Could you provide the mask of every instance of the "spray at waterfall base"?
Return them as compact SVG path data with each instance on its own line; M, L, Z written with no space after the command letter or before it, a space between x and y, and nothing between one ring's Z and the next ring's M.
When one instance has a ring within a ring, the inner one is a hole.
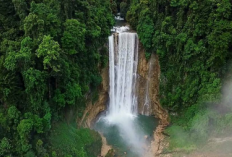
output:
M102 133L106 137L109 144L115 145L116 149L122 147L120 152L127 152L127 156L136 156L140 157L145 155L147 151L149 143L150 145L151 138L146 138L152 136L153 131L155 128L157 122L153 117L149 117L141 116L137 115L137 100L136 89L138 58L138 37L136 33L122 32L127 30L123 28L119 29L118 34L114 34L109 37L109 73L110 83L109 98L110 96L109 106L105 116L100 117L94 128ZM121 138L121 141L116 141Z

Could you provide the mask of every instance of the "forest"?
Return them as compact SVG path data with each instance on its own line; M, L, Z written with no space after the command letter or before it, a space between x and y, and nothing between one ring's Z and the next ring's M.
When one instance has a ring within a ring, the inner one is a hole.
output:
M125 16L130 25L137 31L140 41L146 49L146 55L148 59L152 52L158 54L161 68L160 85L160 94L159 94L161 105L168 110L171 120L171 125L166 129L166 133L170 135L170 149L179 148L183 150L190 151L206 141L211 136L225 135L232 131L232 122L231 87L231 83L232 35L232 2L229 0L165 0L132 0L125 3L127 7L122 7L127 13Z
M107 38L115 22L114 15L119 11L133 29L137 31L139 39L146 50L147 60L154 53L158 54L161 69L159 98L162 106L169 112L171 123L164 132L170 136L170 150L180 148L185 151L192 151L211 136L226 134L232 131L232 108L230 94L223 89L231 83L232 52L232 2L228 0L100 0L0 0L0 156L18 156L31 157L38 156L95 157L100 154L102 141L100 135L92 130L84 128L77 128L76 122L82 117L87 101L95 102L98 98L98 88L102 80L100 70L108 64Z
M113 5L107 0L71 0L1 0L0 3L0 156L22 156L26 157L41 156L63 156L96 157L101 148L101 139L97 133L88 129L76 129L76 117L81 117L84 109L86 100L90 99L94 102L97 98L97 88L101 80L99 70L107 64L107 51L104 45L107 41L107 38L114 23L114 18L112 12ZM66 124L67 114L71 110L76 111L72 117L69 113L69 125Z

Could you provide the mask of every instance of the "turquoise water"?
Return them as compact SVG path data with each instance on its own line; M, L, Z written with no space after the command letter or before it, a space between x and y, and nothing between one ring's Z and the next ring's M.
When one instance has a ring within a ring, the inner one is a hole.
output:
M97 131L103 134L106 138L108 144L111 145L116 152L116 157L139 157L133 148L134 147L127 143L131 142L123 136L123 132L121 132L119 127L116 125L111 125L104 121L105 120L100 119L95 123L94 128ZM158 120L154 117L152 116L148 116L138 115L133 121L133 126L136 131L139 135L137 137L142 139L138 141L142 141L145 140L149 144L153 137L153 132L158 124ZM145 136L147 136L147 139L145 139ZM126 151L126 155L125 153Z

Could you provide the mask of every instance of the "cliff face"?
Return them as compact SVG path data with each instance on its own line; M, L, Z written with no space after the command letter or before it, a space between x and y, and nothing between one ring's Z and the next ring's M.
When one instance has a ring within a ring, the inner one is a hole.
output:
M154 115L161 120L161 123L167 125L168 123L168 115L166 111L162 108L159 102L159 87L160 69L159 60L157 55L153 53L148 61L145 56L145 51L141 43L139 45L139 53L138 74L137 88L138 94L138 105L139 113L142 114L150 115Z
M102 81L101 85L99 89L99 96L98 100L94 103L91 102L93 101L89 101L86 108L84 112L84 114L80 122L79 121L79 125L90 128L92 123L95 119L99 113L104 112L102 111L106 110L106 107L109 95L108 96L109 84L109 71L108 66L101 70Z
M137 84L138 98L138 110L140 114L144 114L149 115L154 114L154 107L153 103L151 99L152 97L156 100L158 93L157 88L158 90L158 81L159 67L155 66L156 62L156 57L153 53L148 61L145 56L145 51L141 43L139 43L139 53L138 70L137 74L138 74ZM153 89L149 86L153 86L154 90L155 91L151 92L151 89ZM149 70L150 68L150 72Z
M136 89L137 87L138 103L138 110L139 114L154 115L161 120L160 123L166 125L168 124L168 115L166 111L162 108L159 102L159 85L160 69L158 57L157 55L153 53L148 61L146 59L145 55L145 51L141 43L140 42L139 45L138 68L137 75L138 75ZM90 128L91 124L98 114L106 109L106 106L109 96L108 92L109 88L109 67L105 67L107 68L102 69L101 74L103 80L101 86L99 90L99 98L95 103L89 102L80 123L82 125L83 125ZM115 40L117 40L117 33L115 36ZM148 105L143 105L146 104Z
M165 127L169 124L167 111L162 108L159 102L159 91L160 69L159 60L157 55L153 53L148 61L145 56L145 51L141 43L139 43L139 48L138 65L137 76L138 74L136 89L137 87L138 103L138 111L140 114L151 115L155 115L159 120L159 124L155 131L153 135L154 139L151 144L151 148L150 152L155 156L159 156L163 149L167 144L163 142L164 136L162 133ZM99 113L103 112L106 108L109 97L108 90L109 92L109 67L107 66L106 68L102 69L101 74L102 78L102 82L99 91L99 99L95 103L89 102L82 118L79 124L86 127L90 127L96 118ZM117 40L117 35L115 35L115 40Z
M146 59L145 55L145 51L141 43L140 42L139 49L139 54L138 75L137 89L138 95L138 105L139 113L149 115L155 115L159 120L159 124L154 132L153 136L154 140L151 143L151 147L150 153L151 151L152 156L156 156L156 157L160 155L165 147L167 147L168 143L164 140L165 136L163 135L163 131L168 124L169 124L168 113L168 112L161 107L159 100L159 88L160 74L160 70L159 59L157 55L153 53L148 61Z

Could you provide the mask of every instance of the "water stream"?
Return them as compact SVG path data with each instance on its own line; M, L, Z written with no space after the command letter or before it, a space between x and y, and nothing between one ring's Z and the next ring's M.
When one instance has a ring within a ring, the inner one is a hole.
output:
M150 82L151 84L150 80L152 76L151 75L153 70L154 62L152 59L150 59L148 65L149 63L149 68L147 78L146 87L145 96L145 100L142 113L144 115L150 115L151 110L150 105L151 107L151 102L150 98L149 91L151 87Z
M145 157L143 153L147 153L146 152L148 148L147 148L153 138L153 132L158 124L158 123L157 119L151 116L139 115L133 120L133 129L136 130L137 135L137 139L142 139L140 140L144 142L136 141L133 142L138 142L137 145L141 148L137 149L140 151L136 151L136 150L133 143L129 143L132 142L129 136L128 138L126 132L129 132L132 130L124 130L125 132L122 132L121 128L117 125L113 125L108 123L103 119L100 118L96 124L95 122L94 129L102 133L107 140L107 143L112 146L115 151L115 156L118 157L141 157L141 156ZM145 156L148 157L150 156Z
M130 33L124 32L120 33L116 36L113 35L109 37L109 63L110 71L109 69L110 85L110 93L109 91L110 103L108 113L106 119L111 122L120 122L126 118L133 118L137 113L137 98L135 90L136 79L137 75L138 54L137 33ZM118 42L113 39L118 36Z
M117 26L112 29L114 33L109 38L109 83L110 87L109 92L109 103L108 108L104 116L101 116L94 126L95 130L101 132L106 138L108 143L113 146L118 156L137 157L142 157L148 151L148 147L152 137L152 133L157 125L157 121L154 117L150 117L139 115L138 114L136 85L137 81L138 52L138 37L136 33L128 32L129 28L128 26Z

